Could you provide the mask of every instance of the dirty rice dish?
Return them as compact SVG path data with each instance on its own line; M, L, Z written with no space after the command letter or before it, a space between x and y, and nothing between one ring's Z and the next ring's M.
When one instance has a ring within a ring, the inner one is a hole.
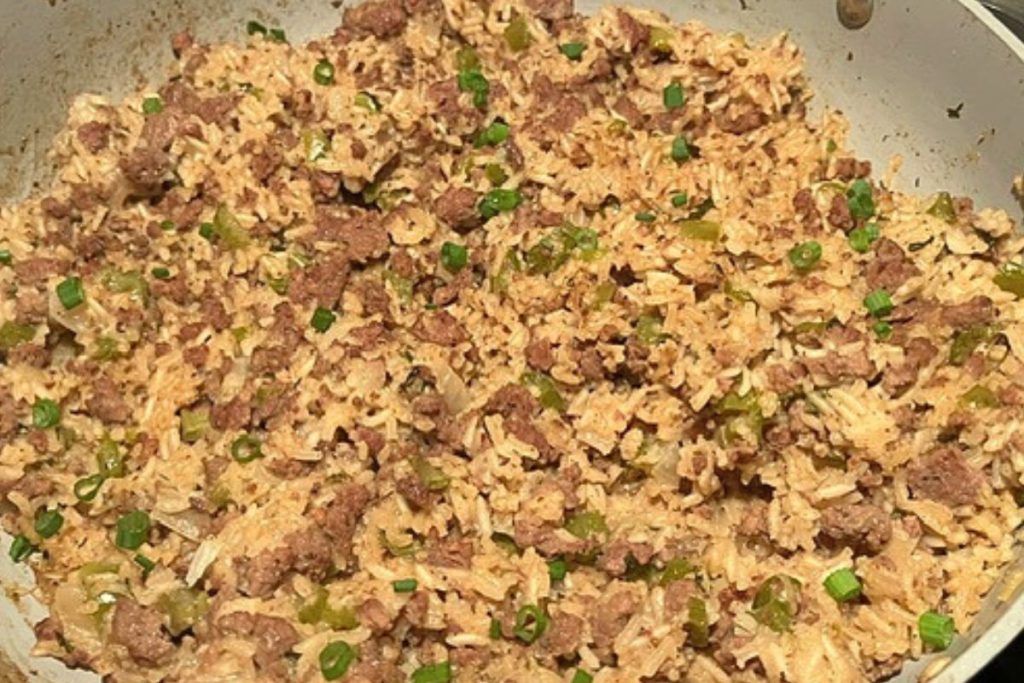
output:
M0 474L11 559L31 566L51 616L36 626L39 653L125 681L537 681L878 681L965 631L1012 552L1024 463L1024 327L1022 243L1007 215L943 193L909 197L845 147L846 122L836 111L810 117L800 50L782 35L759 43L628 7L579 18L566 1L374 0L346 13L333 37L295 47L277 30L250 23L248 44L198 45L185 33L173 37L178 64L168 83L113 104L90 94L77 98L53 151L57 176L46 192L0 212Z

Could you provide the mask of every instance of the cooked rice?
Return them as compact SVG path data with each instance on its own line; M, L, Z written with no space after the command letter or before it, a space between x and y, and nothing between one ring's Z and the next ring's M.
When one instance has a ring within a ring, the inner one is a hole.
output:
M838 111L810 118L802 53L784 34L759 43L631 7L579 17L562 1L372 0L329 38L298 47L257 34L246 44L194 45L183 35L172 81L114 104L97 95L78 96L52 152L57 176L44 193L0 210L0 244L13 263L0 271L0 481L5 493L4 526L37 550L27 557L52 616L37 627L39 653L125 681L319 680L323 648L341 640L360 651L344 680L405 681L421 667L450 662L455 681L571 681L581 668L597 681L852 681L884 678L924 651L917 620L929 609L951 616L962 634L1013 554L1023 477L1024 309L1007 283L1024 280L1012 265L1024 245L1008 215L943 195L903 195L851 157ZM791 618L779 625L751 605L767 579L777 574L798 580ZM479 108L456 84L456 53L472 45L491 89ZM147 511L152 525L137 550L117 546L115 524L133 509ZM840 567L854 570L864 589L861 598L840 604L826 592L822 580ZM522 205L481 221L477 204L496 184L521 192ZM89 501L79 488L114 444L124 458ZM863 303L880 282L894 303L887 333ZM547 630L534 642L514 621L531 604L546 614ZM55 289L72 274L84 282L85 302L67 310ZM789 252L810 239L821 245L821 260L798 272ZM42 397L60 404L60 426L41 428L32 411ZM234 462L231 447L244 432L260 441L261 458ZM495 146L473 142L499 116L512 133ZM42 539L37 516L56 507L64 517L60 532ZM591 540L579 539L581 512L608 525ZM469 249L463 270L441 256L446 241ZM849 215L865 185L870 182L871 218ZM514 53L505 35L524 23L531 43ZM680 83L686 105L667 110L662 89ZM313 69L325 57L335 66L332 84L314 82ZM852 249L870 222L881 234L863 253ZM322 333L311 324L318 307L337 316ZM676 135L688 140L689 159L670 156ZM196 414L211 413L213 425L188 434ZM586 46L577 61L558 50L573 41ZM696 240L686 230L720 230L720 239ZM549 561L566 560L566 578L549 575ZM683 577L666 572L682 559L696 571ZM415 578L415 592L396 592L392 582Z

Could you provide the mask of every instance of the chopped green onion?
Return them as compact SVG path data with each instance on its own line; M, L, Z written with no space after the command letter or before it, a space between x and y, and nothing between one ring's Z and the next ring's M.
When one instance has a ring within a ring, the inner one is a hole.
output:
M473 102L474 106L481 109L487 106L490 89L489 82L477 68L472 70L460 71L457 76L457 84L461 92L471 92L473 95Z
M581 259L588 262L592 261L600 255L599 239L595 230L570 224L559 230L558 235L562 241L563 249L567 251L577 250Z
M345 675L352 664L357 658L357 651L345 641L335 641L330 643L322 649L319 655L320 670L325 680L331 681L339 679Z
M93 359L100 361L112 361L121 357L121 351L117 340L108 336L102 336L96 339L96 347L93 353Z
M892 311L893 307L892 301L888 293L885 290L879 289L867 295L863 301L864 306L866 307L870 315L879 318L886 316Z
M1024 298L1024 265L1010 262L1006 264L993 279L994 284L1002 290L1013 294L1018 298Z
M402 277L387 269L384 273L384 278L392 287L398 296L400 303L407 305L412 302L414 293L414 285L412 281Z
M300 623L310 624L323 623L336 630L350 630L358 627L359 621L354 611L348 607L334 608L330 606L328 600L329 594L326 588L318 586L312 598L300 607L297 615Z
M687 643L700 648L708 646L709 641L709 620L705 600L692 595L687 601L687 620L684 627L688 635Z
M952 617L932 611L927 611L920 616L918 622L918 629L920 637L923 643L935 650L945 650L950 646L956 633L954 621Z
M818 262L821 258L822 254L822 248L819 242L813 240L805 242L794 247L788 253L788 257L794 269L801 273L805 273L811 270Z
M604 517L601 513L594 511L584 511L575 513L566 520L564 527L571 535L584 540L588 540L597 536L602 536L607 537L610 531Z
M759 396L757 390L753 390L741 395L734 391L729 392L716 402L714 410L717 415L723 415L745 413L753 411L760 411Z
M317 307L311 317L310 324L313 329L320 333L326 333L332 327L338 316L331 310L321 307Z
M638 317L635 330L637 339L644 345L657 345L669 337L662 332L662 318L658 315L649 315L645 314Z
M314 162L326 156L331 147L331 141L325 133L318 129L304 130L301 136L305 153L305 157L308 162Z
M659 579L660 586L666 586L676 581L682 580L697 573L697 567L684 558L674 558L666 562L665 567Z
M380 104L374 95L366 91L362 91L357 94L354 99L355 105L366 110L371 113L376 113L380 111Z
M285 277L279 278L269 278L267 283L271 290L281 296L287 295L290 285L289 278Z
M140 554L136 554L132 560L142 569L142 575L144 579L157 567L156 563L144 555Z
M481 65L479 57L475 49L469 45L459 48L455 55L455 69L460 72L467 71L479 70Z
M0 249L0 265L10 266L13 262L13 256L10 250L6 249Z
M718 222L698 219L696 220L689 219L678 222L681 237L700 241L717 242L721 236L721 226Z
M516 189L498 189L489 190L479 202L478 208L480 213L485 219L489 219L497 215L501 212L507 212L512 211L520 205L522 198L520 192Z
M201 223L199 228L198 233L202 238L210 242L214 236L214 228L213 223L207 222Z
M737 287L731 280L727 280L723 287L723 293L729 298L740 303L753 302L754 299L751 293L747 290Z
M117 443L110 436L106 436L101 440L96 456L99 473L105 478L119 478L125 476L126 470L124 462L124 458Z
M173 637L179 636L199 623L209 610L209 598L205 592L197 589L187 588L175 588L160 596L158 604L161 609L168 617L168 623L167 627Z
M522 554L521 549L517 546L513 537L508 534L500 532L494 532L491 536L492 542L508 556L518 556Z
M650 29L649 38L649 44L652 51L664 55L673 53L671 42L674 34L668 29L656 26Z
M11 560L16 563L20 563L30 556L36 549L29 539L23 535L18 535L13 538L8 554Z
M712 197L707 197L687 216L687 220L698 220L703 218L711 209L715 208L715 203Z
M800 586L796 579L785 575L775 575L765 580L756 592L752 605L752 613L756 621L766 626L777 633L781 633L789 630L799 606Z
M826 144L826 151L828 154L832 154L836 152L838 148L837 143L833 139L829 139Z
M156 267L151 270L152 276L160 280L166 280L171 278L171 274L168 268L164 267Z
M422 666L414 671L411 678L411 683L450 683L452 676L452 671L450 662L446 661L444 662Z
M689 197L687 193L684 192L675 194L671 198L671 203L673 207L677 208L681 208L686 206L689 202Z
M451 273L456 273L462 270L466 266L468 259L468 252L465 246L446 241L442 246L440 252L440 260L443 267Z
M287 42L286 34L284 30L280 28L270 28L269 30L259 22L250 20L246 25L247 34L251 36L258 34L268 38L274 42L285 43Z
M948 223L954 223L956 219L956 214L950 193L946 192L939 192L936 197L933 203L925 212Z
M606 129L609 135L616 137L622 137L625 133L628 127L628 123L622 119L615 118L609 122ZM614 204L615 211L619 209L617 200Z
M856 219L865 220L875 215L876 209L873 197L873 191L870 183L863 179L856 179L846 192L848 204L851 215Z
M159 225L160 229L166 232L172 231L176 229L175 223L171 220L167 219L160 222Z
M580 61L586 48L586 44L579 42L570 42L559 45L558 49L564 56L573 61Z
M194 443L200 441L211 427L210 420L209 409L204 407L196 410L182 410L180 419L181 423L180 430L182 440L188 443Z
M67 310L73 309L80 305L84 302L85 296L82 281L80 278L73 276L67 278L56 286L56 291L57 295L63 307Z
M582 669L577 668L570 683L592 683L594 679L592 675Z
M688 141L684 136L677 136L672 140L670 156L675 162L683 162L689 160L691 157L691 153Z
M848 240L851 248L860 253L865 253L869 250L871 245L880 235L879 227L877 223L869 223L864 226L856 228L849 233Z
M50 399L42 398L37 398L32 409L32 416L33 426L40 429L46 429L57 426L60 422L61 418L61 409L58 403Z
M243 434L235 439L232 443L230 448L232 457L235 461L241 464L245 464L262 457L261 444L259 439L249 434Z
M129 294L132 299L140 301L147 306L150 294L149 285L141 272L136 270L122 271L115 269L105 269L101 279L103 284L109 291L122 294Z
M549 619L542 609L536 605L528 604L518 610L513 631L515 636L527 644L531 644L541 637L547 628Z
M212 225L212 231L224 245L231 249L235 249L247 246L249 242L248 232L232 212L222 203L216 210Z
M891 336L893 330L892 326L889 322L880 320L875 322L872 328L879 340L884 340Z
M655 222L657 217L655 213L649 212L639 212L634 215L634 219L639 222L647 223L651 223Z
M416 579L408 578L410 579L403 579L394 581L392 585L395 593L412 593L417 589L418 583Z
M526 19L521 15L513 18L505 29L503 33L504 38L510 50L514 52L519 52L526 49L529 45L531 41L531 36Z
M486 145L495 146L500 144L505 141L508 137L510 129L506 122L499 120L495 120L477 136L476 145L477 147Z
M136 550L144 543L149 532L151 524L149 514L142 510L136 510L122 516L117 522L116 526L115 543L119 548L130 550Z
M673 110L678 109L684 106L686 99L682 86L678 81L674 81L663 88L663 103L666 109Z
M495 187L499 187L505 183L508 179L508 175L501 166L500 164L494 163L488 163L485 167L485 176L490 183Z
M488 633L491 640L500 640L502 637L502 629L500 621L496 618L492 618L489 627Z
M143 99L141 108L144 114L149 115L157 114L163 111L164 107L164 103L160 97L148 97Z
M531 371L525 373L522 377L522 382L527 385L536 388L539 392L538 400L543 408L556 410L558 412L563 412L567 409L567 404L564 398L561 394L554 380L544 373Z
M36 532L40 537L45 539L50 538L57 534L63 526L64 520L62 513L56 508L51 510L45 510L38 515L35 520L34 527Z
M445 474L443 470L433 465L422 457L416 456L411 459L410 463L415 473L421 482L428 490L436 492L446 491L450 483L450 478Z
M977 325L964 330L958 330L954 335L950 351L949 362L955 366L962 366L980 345L990 340L995 332L992 328L986 325Z
M961 404L972 409L993 408L999 407L1001 401L992 390L982 385L975 385L961 396L960 400Z
M14 348L23 343L31 341L35 335L35 328L31 325L15 323L16 322L8 321L0 325L0 349L9 350Z
M327 59L325 58L318 61L314 68L312 73L314 81L318 84L324 86L328 86L333 84L335 79L335 66Z
M533 275L542 274L547 275L553 273L568 260L568 254L564 251L558 251L552 239L545 237L527 251L524 259L527 273Z
M838 602L847 602L855 599L861 595L862 588L861 583L853 571L847 568L842 568L834 571L825 578L823 584L827 593Z
M522 271L522 263L518 253L515 249L510 248L506 253L498 273L490 278L491 289L494 293L501 294L507 293L509 285L509 279L513 273L517 273Z
M564 579L568 572L568 565L565 559L561 558L556 558L548 561L548 566L549 576L552 581L560 581Z
M80 479L76 481L73 487L74 496L83 502L90 502L95 499L106 478L99 474L95 474Z

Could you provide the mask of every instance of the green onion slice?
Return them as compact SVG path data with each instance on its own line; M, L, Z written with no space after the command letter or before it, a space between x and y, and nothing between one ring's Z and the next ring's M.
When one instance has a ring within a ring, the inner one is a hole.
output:
M61 409L59 404L51 399L41 398L37 398L32 409L32 418L33 426L40 429L47 429L57 426L61 420Z
M116 526L115 543L118 547L129 550L137 550L145 541L151 526L150 518L147 512L140 510L136 510L122 516L117 522Z
M564 56L573 61L578 61L581 59L586 47L585 43L577 42L570 42L559 45L559 50Z
M74 496L83 502L90 502L94 500L103 484L106 478L100 474L95 474L80 479L76 481L73 487Z
M84 287L81 279L73 276L67 278L56 286L56 291L59 301L66 310L71 310L77 307L83 303L85 299Z
M62 528L64 521L62 513L57 509L45 510L36 517L34 527L37 534L44 539L50 538L56 535Z
M880 318L889 314L893 309L893 303L888 293L884 290L878 289L868 295L863 302L869 313L876 318Z
M414 671L411 677L411 683L450 683L452 676L452 671L450 662L446 661L420 667Z
M331 681L339 679L345 675L352 664L357 658L357 651L345 641L335 641L330 643L322 649L319 655L320 670L325 680Z
M927 611L920 616L918 622L918 631L923 643L935 650L945 650L951 645L956 633L955 623L952 617L932 611Z
M318 61L313 70L313 78L316 83L323 86L327 86L333 84L335 80L335 67L330 61L325 58Z
M520 608L517 613L513 632L517 638L527 644L531 644L541 637L547 628L549 620L543 609L536 605L528 604Z
M847 602L855 599L861 595L862 586L860 581L851 569L846 568L842 568L834 571L825 578L823 584L827 593L838 602Z
M232 457L238 463L245 464L262 457L261 446L260 440L256 437L249 434L243 434L235 439L232 443L230 448Z

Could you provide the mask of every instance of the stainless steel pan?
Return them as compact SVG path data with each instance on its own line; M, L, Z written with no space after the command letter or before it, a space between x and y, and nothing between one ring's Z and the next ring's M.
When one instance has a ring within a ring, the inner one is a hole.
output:
M1012 177L1024 171L1024 45L975 0L875 0L872 20L856 32L841 27L831 0L629 0L634 4L658 8L678 19L697 18L719 29L734 29L756 37L787 29L806 50L808 70L819 99L845 111L853 123L852 140L861 155L882 164L895 153L904 156L901 184L925 192L941 188L972 196L982 205L1004 207L1019 219L1021 211L1011 193ZM119 95L158 75L171 58L167 35L188 26L203 40L243 39L245 21L253 18L285 27L294 40L326 33L338 23L339 10L326 0L236 0L226 4L203 0L0 0L0 201L18 197L46 176L45 149L61 124L69 96L87 90ZM0 681L92 682L97 678L27 655L34 641L28 624L41 618L41 610L29 600L10 599L28 585L28 572L9 564L5 551L0 558L0 579L7 589L0 597ZM999 602L1002 586L996 586L973 630L943 655L953 659L934 681L967 681L1024 628L1024 600L1020 588ZM991 0L1004 17L1024 28L1024 0ZM931 661L913 663L896 681L913 681ZM577 0L583 12L601 4L596 0ZM1024 570L1023 552L1007 574Z

